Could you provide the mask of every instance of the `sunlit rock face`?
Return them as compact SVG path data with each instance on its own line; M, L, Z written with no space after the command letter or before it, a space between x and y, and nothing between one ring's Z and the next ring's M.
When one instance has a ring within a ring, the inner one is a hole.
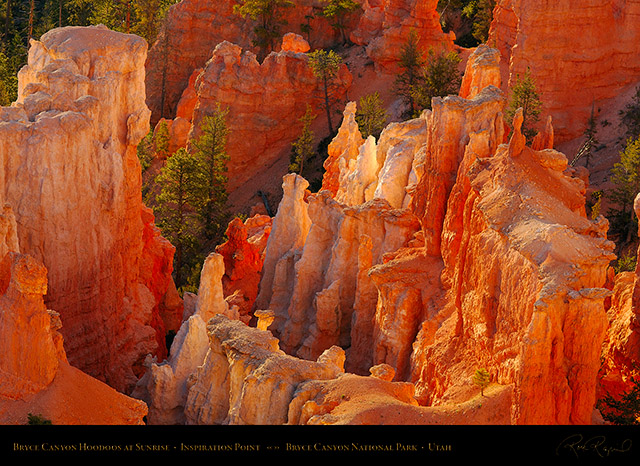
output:
M258 294L258 288L262 272L264 260L264 253L272 225L272 217L258 214L243 221L239 218L235 218L230 222L226 231L227 241L216 248L216 252L222 255L224 263L224 274L222 278L223 290L224 295L231 304L237 306L240 319L247 324L251 322L252 318L251 312Z
M413 361L418 395L439 403L461 396L477 368L487 367L497 383L514 386L512 424L589 424L595 401L596 376L600 363L600 348L608 325L603 303L609 293L604 287L609 262L613 257L613 244L606 239L607 221L592 222L584 216L584 183L567 165L565 156L552 150L534 151L525 146L518 151L511 150L519 135L517 130L510 144L500 146L495 155L477 161L459 174L448 203L448 210L442 232L443 284L446 294L444 307L436 316L438 327L424 323L418 338Z
M16 105L0 109L0 195L14 208L20 251L43 263L48 271L48 287L44 303L60 313L67 355L71 364L123 391L131 387L141 373L141 363L147 354L164 351L158 344L167 325L159 322L174 309L181 313L179 300L167 298L173 282L170 278L173 248L162 241L142 203L140 166L136 154L136 145L147 132L150 113L145 103L144 70L147 44L136 36L117 33L100 26L84 28L74 27L54 29L31 43L28 64L19 72L19 94Z
M595 403L601 345L607 328L605 305L611 292L605 287L614 244L606 239L607 221L586 218L584 172L570 167L564 155L552 149L553 131L550 122L532 150L521 133L522 113L516 114L514 130L507 140L502 114L507 100L500 88L499 57L494 49L479 47L469 59L466 80L460 95L434 99L432 109L417 119L387 127L378 140L362 138L354 122L355 104L347 105L342 126L331 147L322 189L318 194L285 196L284 205L296 206L306 216L284 215L275 218L273 228L305 232L286 242L271 260L268 243L265 263L272 261L270 281L261 283L260 293L278 298L264 301L261 308L275 311L276 319L270 328L286 353L311 360L331 345L346 347L346 369L364 375L371 366L383 364L394 367L394 379L413 382L415 399L424 405L441 406L469 401L478 392L471 379L476 369L487 368L495 385L501 387L500 420L515 424L589 424ZM393 217L393 227L384 223Z
M373 358L371 344L377 293L368 272L371 266L382 262L384 255L408 244L419 230L418 218L405 208L409 197L404 185L408 182L420 141L427 135L423 119L392 125L384 131L378 144L373 137L363 140L354 121L355 103L349 103L346 108L342 126L330 147L329 174L323 179L323 189L318 193L305 196L306 181L296 175L286 175L283 185L284 197L276 216L265 252L265 267L255 308L274 310L275 320L270 329L280 340L281 348L287 353L313 360L331 345L348 346L346 368L367 374Z
M552 115L559 142L581 135L586 127L593 104L596 110L607 100L618 95L625 87L635 85L640 77L640 53L636 45L640 36L640 2L636 0L605 2L597 0L560 2L525 0L501 0L497 2L488 43L498 48L502 56L502 72L504 85L512 86L529 68L540 92L545 114ZM579 46L575 45L578 37Z
M141 424L147 411L145 403L131 399L76 369L69 366L63 346L63 338L59 331L62 324L58 313L46 308L43 297L47 292L47 270L39 261L28 255L19 253L16 222L11 208L6 204L0 219L0 333L0 344L3 356L0 360L0 424L26 424L30 413L37 413L56 424Z
M229 41L245 49L256 51L252 46L253 28L257 23L234 14L233 7L237 2L233 0L221 0L214 2L203 0L184 0L174 5L169 9L165 32L151 48L147 65L147 103L153 114L152 121L154 125L161 118L175 118L177 106L183 92L187 87L190 76L195 69L203 68L217 45L224 41ZM281 27L282 34L295 33L303 37L314 49L334 46L341 42L340 33L332 28L327 19L315 14L324 5L317 0L303 0L296 3L295 8L286 8L284 19L287 23ZM360 14L359 10L351 15L347 22L347 33L354 28ZM313 30L308 34L301 31L308 22ZM311 20L306 17L313 14ZM284 48L289 48L286 43Z
M215 49L203 71L195 81L196 102L191 120L192 125L188 140L195 141L202 133L201 126L204 118L215 112L217 108L228 109L226 122L229 132L227 172L227 190L231 193L252 178L268 169L284 156L288 160L292 143L299 137L302 127L301 117L305 115L308 104L319 114L318 98L322 96L322 83L312 72L307 54L286 50L269 54L261 64L257 60L255 54L229 42L221 42ZM337 74L333 96L338 101L342 100L354 79L344 63Z
M43 296L47 290L47 272L43 265L31 257L17 252L9 252L3 258L3 275L8 275L8 283L0 299L0 329L3 353L3 357L0 363L1 383L0 394L11 399L17 399L44 389L51 383L58 369L58 354L52 330L52 320L43 301Z
M416 32L418 37L420 46L425 50L432 48L449 50L453 48L454 35L444 33L440 24L440 17L436 9L438 0L365 0L362 5L363 12L355 29L351 32L350 37L355 44L366 46L367 55L377 64L388 71L397 69L398 63L402 48L412 30Z
M640 328L638 314L640 310L640 288L638 282L638 277L640 270L637 266L634 271L614 274L613 269L609 269L610 275L608 283L612 291L610 305L607 310L608 324L609 322L606 339L602 349L602 365L599 376L599 398L610 395L618 399L624 392L629 392L635 388L635 382L638 378L638 364L640 357ZM637 195L634 204L636 215L640 212L640 195Z
M299 385L304 381L333 379L344 373L344 351L337 347L328 348L314 361L304 360L285 354L278 346L278 341L269 331L247 326L241 322L219 314L209 321L207 328L209 336L209 350L204 362L188 381L188 397L185 411L188 424L217 424L242 425L287 424L289 407Z

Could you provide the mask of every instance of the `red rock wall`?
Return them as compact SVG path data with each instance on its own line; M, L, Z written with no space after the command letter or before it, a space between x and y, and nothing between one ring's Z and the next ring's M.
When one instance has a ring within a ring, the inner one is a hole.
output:
M251 40L253 24L252 20L246 20L233 13L234 0L219 0L214 2L199 0L183 0L169 9L166 35L169 39L168 53L164 52L162 38L151 48L147 65L147 104L153 113L152 120L153 125L161 117L171 118L175 116L176 106L193 70L204 67L218 44L226 40L248 49L252 48ZM282 27L282 33L293 32L306 36L300 30L300 24L306 24L305 16L319 11L323 4L315 0L304 0L294 8L287 10L285 19L288 23ZM322 48L336 44L340 39L324 18L314 18L311 22L312 28L310 44L314 48ZM165 92L164 103L164 112L161 112L162 92L163 87ZM164 56L169 64L164 72Z
M545 116L551 114L559 142L581 135L585 128L594 102L596 109L628 87L635 85L640 81L640 51L637 46L640 35L640 0L624 1L577 0L560 2L549 0L499 0L495 9L488 44L498 48L502 54L503 84L510 87L529 67L541 94Z
M439 14L436 10L438 0L366 0L363 4L363 12L358 25L350 35L351 40L357 44L366 46L369 57L382 67L388 70L394 70L396 66L403 46L412 30L417 33L420 45L425 51L432 47L436 50L445 49L451 49L453 45L454 35L444 33L441 27Z
M227 124L229 131L227 174L229 181L226 189L231 192L290 153L292 143L299 135L303 124L298 120L305 114L308 103L320 114L321 104L317 97L322 95L319 80L313 75L306 54L285 51L271 54L260 64L254 54L228 42L223 42L217 46L206 67L197 79L195 85L197 96L189 138L193 140L199 137L201 120L220 106L228 109ZM341 100L351 85L352 76L344 64L337 77L335 98Z

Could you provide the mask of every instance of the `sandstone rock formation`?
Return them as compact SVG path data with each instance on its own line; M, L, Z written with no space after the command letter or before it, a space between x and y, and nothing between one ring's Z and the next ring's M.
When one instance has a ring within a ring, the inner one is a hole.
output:
M136 36L117 33L100 27L54 29L31 43L28 64L19 72L19 96L14 106L0 109L0 196L14 208L20 250L43 264L48 271L48 288L44 303L60 313L66 351L71 364L123 391L135 384L145 355L162 351L163 332L173 325L172 312L182 313L171 282L172 246L162 240L142 204L140 169L135 147L148 130L149 112L144 100L144 65L147 44ZM160 325L161 316L168 319Z
M553 135L551 124L535 150L526 146L520 128L522 113L516 114L514 130L507 144L502 114L506 101L500 86L496 51L482 46L470 57L464 95L433 99L432 109L418 119L388 127L378 140L363 140L353 123L353 104L346 108L343 126L333 143L325 179L328 188L309 196L285 194L281 211L303 213L276 216L266 253L264 274L257 306L275 311L276 319L270 328L287 353L311 360L331 345L346 347L346 365L349 371L364 374L373 365L386 364L395 368L395 378L415 383L414 400L433 407L469 402L478 392L471 381L476 368L487 367L499 392L501 420L516 424L590 424L596 398L596 381L607 323L604 303L610 294L605 285L614 245L606 239L607 223L603 218L592 221L585 216L585 179L583 171L569 167L566 156L548 147ZM298 405L296 418L331 423L337 419L317 418L315 408L306 416ZM276 230L295 227L296 233L280 244ZM402 174L394 183L390 173Z
M202 366L198 368L188 383L189 391L186 408L187 424L259 425L287 423L290 403L299 384L308 380L333 379L344 372L344 351L336 347L329 348L314 361L303 360L287 355L278 348L278 341L270 332L249 327L237 320L231 320L221 314L210 320L208 326L210 349Z
M599 398L602 398L608 394L617 398L624 393L634 389L634 379L639 380L638 365L640 357L640 329L638 317L640 302L640 289L638 283L638 275L640 271L636 266L635 272L623 272L616 275L611 281L613 285L611 301L607 314L609 324L605 341L602 350L602 365L599 376ZM640 195L635 199L634 208L636 213L640 213Z
M150 50L147 66L147 103L153 114L152 121L154 125L161 117L174 119L177 105L193 71L205 66L216 46L223 41L228 41L247 49L251 48L253 21L241 17L233 13L234 0L221 0L214 2L202 0L183 0L169 9L165 30ZM285 18L286 23L281 30L283 34L293 32L304 36L313 48L323 48L339 44L340 34L331 27L328 21L317 14L324 5L316 0L302 0L296 4L295 8L286 9ZM312 28L311 34L303 34L301 26L307 24L307 15L313 15L309 23ZM360 13L356 13L351 21L356 21ZM348 24L348 31L354 27Z
M0 300L1 313L0 318L0 332L2 337L3 355L0 365L1 381L0 389L2 396L15 399L37 392L47 387L52 381L58 369L58 353L54 340L54 335L51 329L53 316L50 316L42 299L47 291L47 275L44 266L28 255L22 255L16 252L9 252L2 261L8 266L9 280L8 286Z
M146 402L149 408L148 424L162 425L185 424L185 409L188 392L188 379L203 362L209 350L206 324L211 318L220 315L237 320L239 316L237 308L229 306L223 295L222 278L224 274L224 258L221 254L213 253L208 256L203 265L194 313L185 317L171 345L169 357L165 359L148 356L144 363L146 370L131 395Z
M529 68L540 92L545 114L552 116L559 141L564 141L582 134L586 126L593 104L596 109L608 99L614 97L628 86L635 86L640 78L640 55L636 46L640 33L638 18L640 11L640 2L633 0L625 2L603 2L596 0L576 2L541 2L530 0L501 0L497 2L488 42L500 50L502 57L502 73L504 85L511 87Z
M247 219L243 222L240 218L236 218L229 223L226 233L227 241L216 248L216 252L223 256L224 264L224 274L222 278L223 293L229 303L237 306L241 321L248 324L251 320L251 314L258 292L258 288L263 267L265 249L271 229L272 219L266 215L256 215Z
M26 424L30 413L36 413L56 424L143 424L142 418L147 412L145 404L127 397L69 365L63 347L62 337L59 331L62 324L58 313L46 308L43 298L47 291L47 270L40 262L28 255L19 253L15 219L10 207L6 206L0 219L2 247L0 251L2 287L0 291L0 342L2 353L0 360L0 424Z
M436 9L438 0L365 0L362 5L363 11L357 26L351 33L350 37L353 42L359 45L365 45L370 58L384 69L394 70L397 65L402 47L406 41L412 29L417 33L420 45L425 51L432 47L437 50L441 48L452 49L455 37L453 33L445 34L442 30L439 20L439 15Z
M281 51L287 51L297 53L306 53L310 51L310 46L308 42L301 36L295 33L289 32L284 35L282 39Z
M511 150L519 132L518 126L510 144L500 146L495 155L459 172L458 179L449 199L448 211L442 232L443 282L447 295L444 307L434 319L440 324L436 328L425 321L418 337L413 362L419 399L444 400L459 397L476 368L486 366L497 382L503 385L514 384L512 424L590 424L595 401L595 379L599 366L599 351L606 329L604 300L609 292L603 288L609 262L613 257L613 244L606 239L607 221L592 222L584 216L584 183L567 166L566 157L552 150L534 151L525 146L520 152Z
M383 132L378 146L373 138L363 141L354 120L355 104L349 103L346 108L342 126L330 147L330 156L325 166L329 167L320 192L303 197L307 182L296 175L286 175L283 186L284 197L275 218L265 253L265 263L256 308L274 310L276 320L270 328L281 341L281 346L287 353L313 360L330 345L351 346L347 359L348 370L367 373L373 354L367 336L372 334L371 322L376 308L376 291L367 273L370 267L381 262L384 255L406 245L419 229L418 219L403 207L406 195L402 182L407 183L420 137L426 130L423 119L394 125ZM395 177L390 176L390 167L396 167ZM324 189L325 183L335 191L335 197L330 189ZM350 147L353 142L361 144L359 148Z
M299 135L303 124L298 120L305 114L307 105L320 109L314 103L321 94L321 83L313 74L306 54L286 50L271 54L260 64L254 54L226 41L216 47L206 66L195 82L197 98L192 118L191 140L197 139L201 133L200 125L204 117L212 113L219 105L224 109L228 109L227 124L229 131L227 174L229 181L226 189L231 192L256 175L262 172L284 157L288 160L292 144ZM351 84L352 76L344 64L338 73L335 98L339 100L343 97Z

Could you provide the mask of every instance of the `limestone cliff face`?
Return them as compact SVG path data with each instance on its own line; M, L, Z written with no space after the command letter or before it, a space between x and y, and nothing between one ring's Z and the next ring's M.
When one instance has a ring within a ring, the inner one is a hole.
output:
M640 33L640 4L637 0L604 2L596 0L563 2L522 0L499 0L496 7L488 44L494 44L501 52L504 84L511 86L529 67L540 92L546 114L552 116L559 140L563 141L582 134L594 103L596 108L605 100L614 97L627 86L635 85L640 77L640 58L637 44Z
M244 19L233 13L234 0L221 0L214 2L202 0L183 0L170 8L168 15L166 29L150 50L147 66L147 102L153 113L152 120L154 124L162 117L174 119L177 105L193 70L204 67L216 46L223 41L228 41L247 49L252 49L252 29L255 23L249 19ZM304 36L313 48L323 48L338 44L341 40L339 35L330 25L328 21L317 14L323 7L322 1L314 0L304 0L296 3L295 8L286 9L284 19L287 23L281 28L281 33L293 32ZM301 27L309 22L313 29L309 35L303 33ZM355 13L352 21L356 21L360 13ZM306 15L313 15L311 20L307 20Z
M147 45L139 37L112 32L103 27L75 28L54 29L31 43L28 64L19 72L19 98L14 106L0 109L0 194L15 212L20 250L44 264L48 271L48 289L45 298L46 305L60 312L67 354L71 364L123 391L132 386L140 373L137 368L146 355L158 351L157 332L154 323L164 311L181 306L178 301L166 299L171 287L172 246L158 244L162 237L150 231L152 220L145 213L141 198L141 176L135 147L147 131L150 112L144 102L144 65Z

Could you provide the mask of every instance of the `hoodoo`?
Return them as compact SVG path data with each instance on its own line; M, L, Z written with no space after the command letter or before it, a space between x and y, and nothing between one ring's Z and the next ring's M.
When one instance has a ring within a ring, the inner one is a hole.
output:
M147 45L140 37L110 31L104 27L69 27L51 31L31 43L28 64L19 73L19 94L16 104L0 109L0 195L15 213L20 250L41 262L49 272L45 304L60 313L67 357L74 366L122 391L132 387L141 373L141 364L148 353L163 355L164 335L173 312L182 312L180 300L170 297L175 291L171 277L173 249L153 228L153 218L142 204L140 170L135 147L148 130L150 113L145 103L144 68Z

